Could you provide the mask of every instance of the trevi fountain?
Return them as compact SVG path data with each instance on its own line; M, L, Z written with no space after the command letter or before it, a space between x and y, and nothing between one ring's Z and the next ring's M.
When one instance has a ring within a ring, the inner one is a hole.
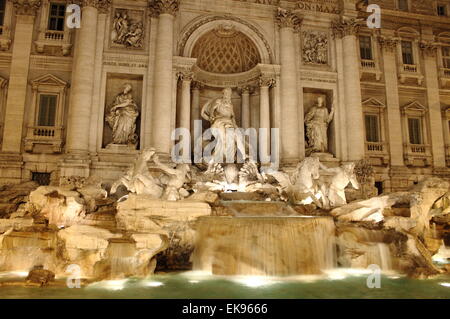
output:
M204 297L341 297L333 287L346 287L344 296L360 298L362 294L374 297L448 297L450 244L450 182L437 178L424 179L407 191L378 194L373 182L373 169L367 161L340 163L327 161L327 130L335 109L328 112L321 97L305 118L307 135L309 142L309 156L289 169L279 170L274 165L262 164L250 156L241 156L242 162L237 161L238 154L250 149L250 144L243 141L233 148L226 136L229 128L237 128L229 99L231 89L225 89L222 97L211 100L203 108L201 114L217 131L216 142L209 159L197 164L162 162L155 147L144 149L119 179L109 183L98 176L83 178L75 176L61 179L57 185L39 186L34 182L3 186L0 190L0 296L29 297L35 295L53 297L143 297L151 289L150 295L163 298ZM132 97L132 85L125 84L106 118L113 131L112 147L135 144L137 107ZM375 273L379 275L384 292L377 292L365 279ZM234 162L219 162L217 154L232 148ZM310 289L328 294L307 294ZM403 288L399 289L395 282L402 282Z
M224 299L381 298L450 298L450 0L0 0L0 298L59 298ZM58 311L39 302L31 311L65 314L76 307ZM124 309L128 318L135 307L113 305L111 311ZM343 312L364 316L375 307L371 307L364 313L346 307ZM142 315L154 316L155 308L147 305ZM295 315L305 316L303 309L298 308ZM314 306L313 315L319 315L320 307ZM15 314L27 307L14 307Z

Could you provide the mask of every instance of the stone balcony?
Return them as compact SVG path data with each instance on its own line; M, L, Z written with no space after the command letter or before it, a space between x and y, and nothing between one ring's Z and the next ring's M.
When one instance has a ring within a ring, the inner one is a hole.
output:
M62 151L64 141L63 140L63 135L64 129L61 127L37 126L30 126L27 130L27 134L25 140L25 151L30 152L57 153L61 153Z
M404 146L404 154L405 164L408 166L417 166L421 167L426 166L430 166L432 158L431 151L431 146L427 144L413 144L405 143Z
M421 73L417 65L413 64L401 64L399 68L399 72L398 74L399 80L401 84L405 84L407 80L411 79L417 82L418 85L422 85L422 84L424 77Z
M71 31L62 31L47 30L43 31L39 31L38 39L39 40L35 41L36 51L43 54L46 46L51 47L60 47L64 56L69 55L72 47L71 40Z
M360 76L361 80L364 76L364 75L375 76L375 78L378 82L381 78L381 72L378 66L378 64L375 60L371 60L361 59Z
M384 142L365 142L365 151L366 155L370 160L373 166L374 165L388 165L389 163L389 159L388 144Z

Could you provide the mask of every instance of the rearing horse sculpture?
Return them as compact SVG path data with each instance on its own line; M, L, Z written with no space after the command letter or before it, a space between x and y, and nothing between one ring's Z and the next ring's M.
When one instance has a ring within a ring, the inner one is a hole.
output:
M304 202L309 198L317 205L321 207L322 206L317 197L316 197L319 190L319 187L317 182L320 176L319 169L324 167L317 157L308 157L298 164L294 173L290 176L283 172L277 172L279 171L267 173L271 175L277 180L281 187L281 191L290 202Z

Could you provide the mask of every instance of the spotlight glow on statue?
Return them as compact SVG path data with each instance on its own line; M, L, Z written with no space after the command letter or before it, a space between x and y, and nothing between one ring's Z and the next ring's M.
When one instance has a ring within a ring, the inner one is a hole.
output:
M330 123L333 119L335 111L333 105L330 113L328 111L323 97L318 97L315 105L311 107L307 114L305 115L306 133L308 140L308 149L309 153L319 152L324 153L328 152L328 138L327 133L328 127Z
M232 92L231 88L225 88L221 98L216 98L209 101L203 106L201 113L202 118L210 122L210 127L203 132L203 125L201 120L194 120L194 149L193 151L194 163L205 163L209 165L215 163L242 164L248 161L257 161L267 166L268 164L273 169L278 169L279 165L279 128L261 128L257 129L253 128L244 129L237 126L233 107L231 100ZM191 156L191 138L190 131L185 128L178 128L172 131L172 140L177 142L171 150L171 158L174 163L192 163ZM270 138L270 147L258 147L258 146L267 144Z
M133 145L135 146L138 138L136 132L136 120L139 115L137 104L134 101L132 94L132 84L126 83L123 88L123 91L116 96L108 114L106 120L112 131L112 144Z
M225 88L223 91L223 96L220 98L212 99L203 106L201 113L202 118L210 122L211 126L211 131L216 141L216 143L212 154L216 162L222 162L220 157L224 154L230 154L234 157L237 151L242 156L245 152L245 146L238 141L237 145L233 142L229 143L234 139L234 136L230 136L238 127L235 120L235 116L232 101L231 103L232 92L231 88Z

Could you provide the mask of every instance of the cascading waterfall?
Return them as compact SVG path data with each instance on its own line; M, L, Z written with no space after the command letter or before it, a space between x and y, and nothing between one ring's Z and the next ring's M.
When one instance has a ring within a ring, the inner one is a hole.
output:
M338 233L340 233L337 240L338 250L340 250L340 262L343 267L358 268L366 268L370 265L374 264L378 266L383 270L393 270L395 267L395 263L392 258L392 254L389 242L393 241L384 231L366 229L361 227L349 226L345 226L338 229ZM352 259L348 257L353 256Z
M194 270L206 271L219 275L263 275L267 276L309 274L321 274L322 270L334 268L336 264L335 241L335 226L332 218L326 217L201 217L198 223L197 230L197 243L192 257Z
M0 271L27 271L38 265L53 269L56 264L55 247L56 239L53 233L13 232L3 238L0 253Z
M111 241L108 247L107 251L108 259L110 263L110 278L123 278L128 276L133 273L136 251L135 243L131 242Z

